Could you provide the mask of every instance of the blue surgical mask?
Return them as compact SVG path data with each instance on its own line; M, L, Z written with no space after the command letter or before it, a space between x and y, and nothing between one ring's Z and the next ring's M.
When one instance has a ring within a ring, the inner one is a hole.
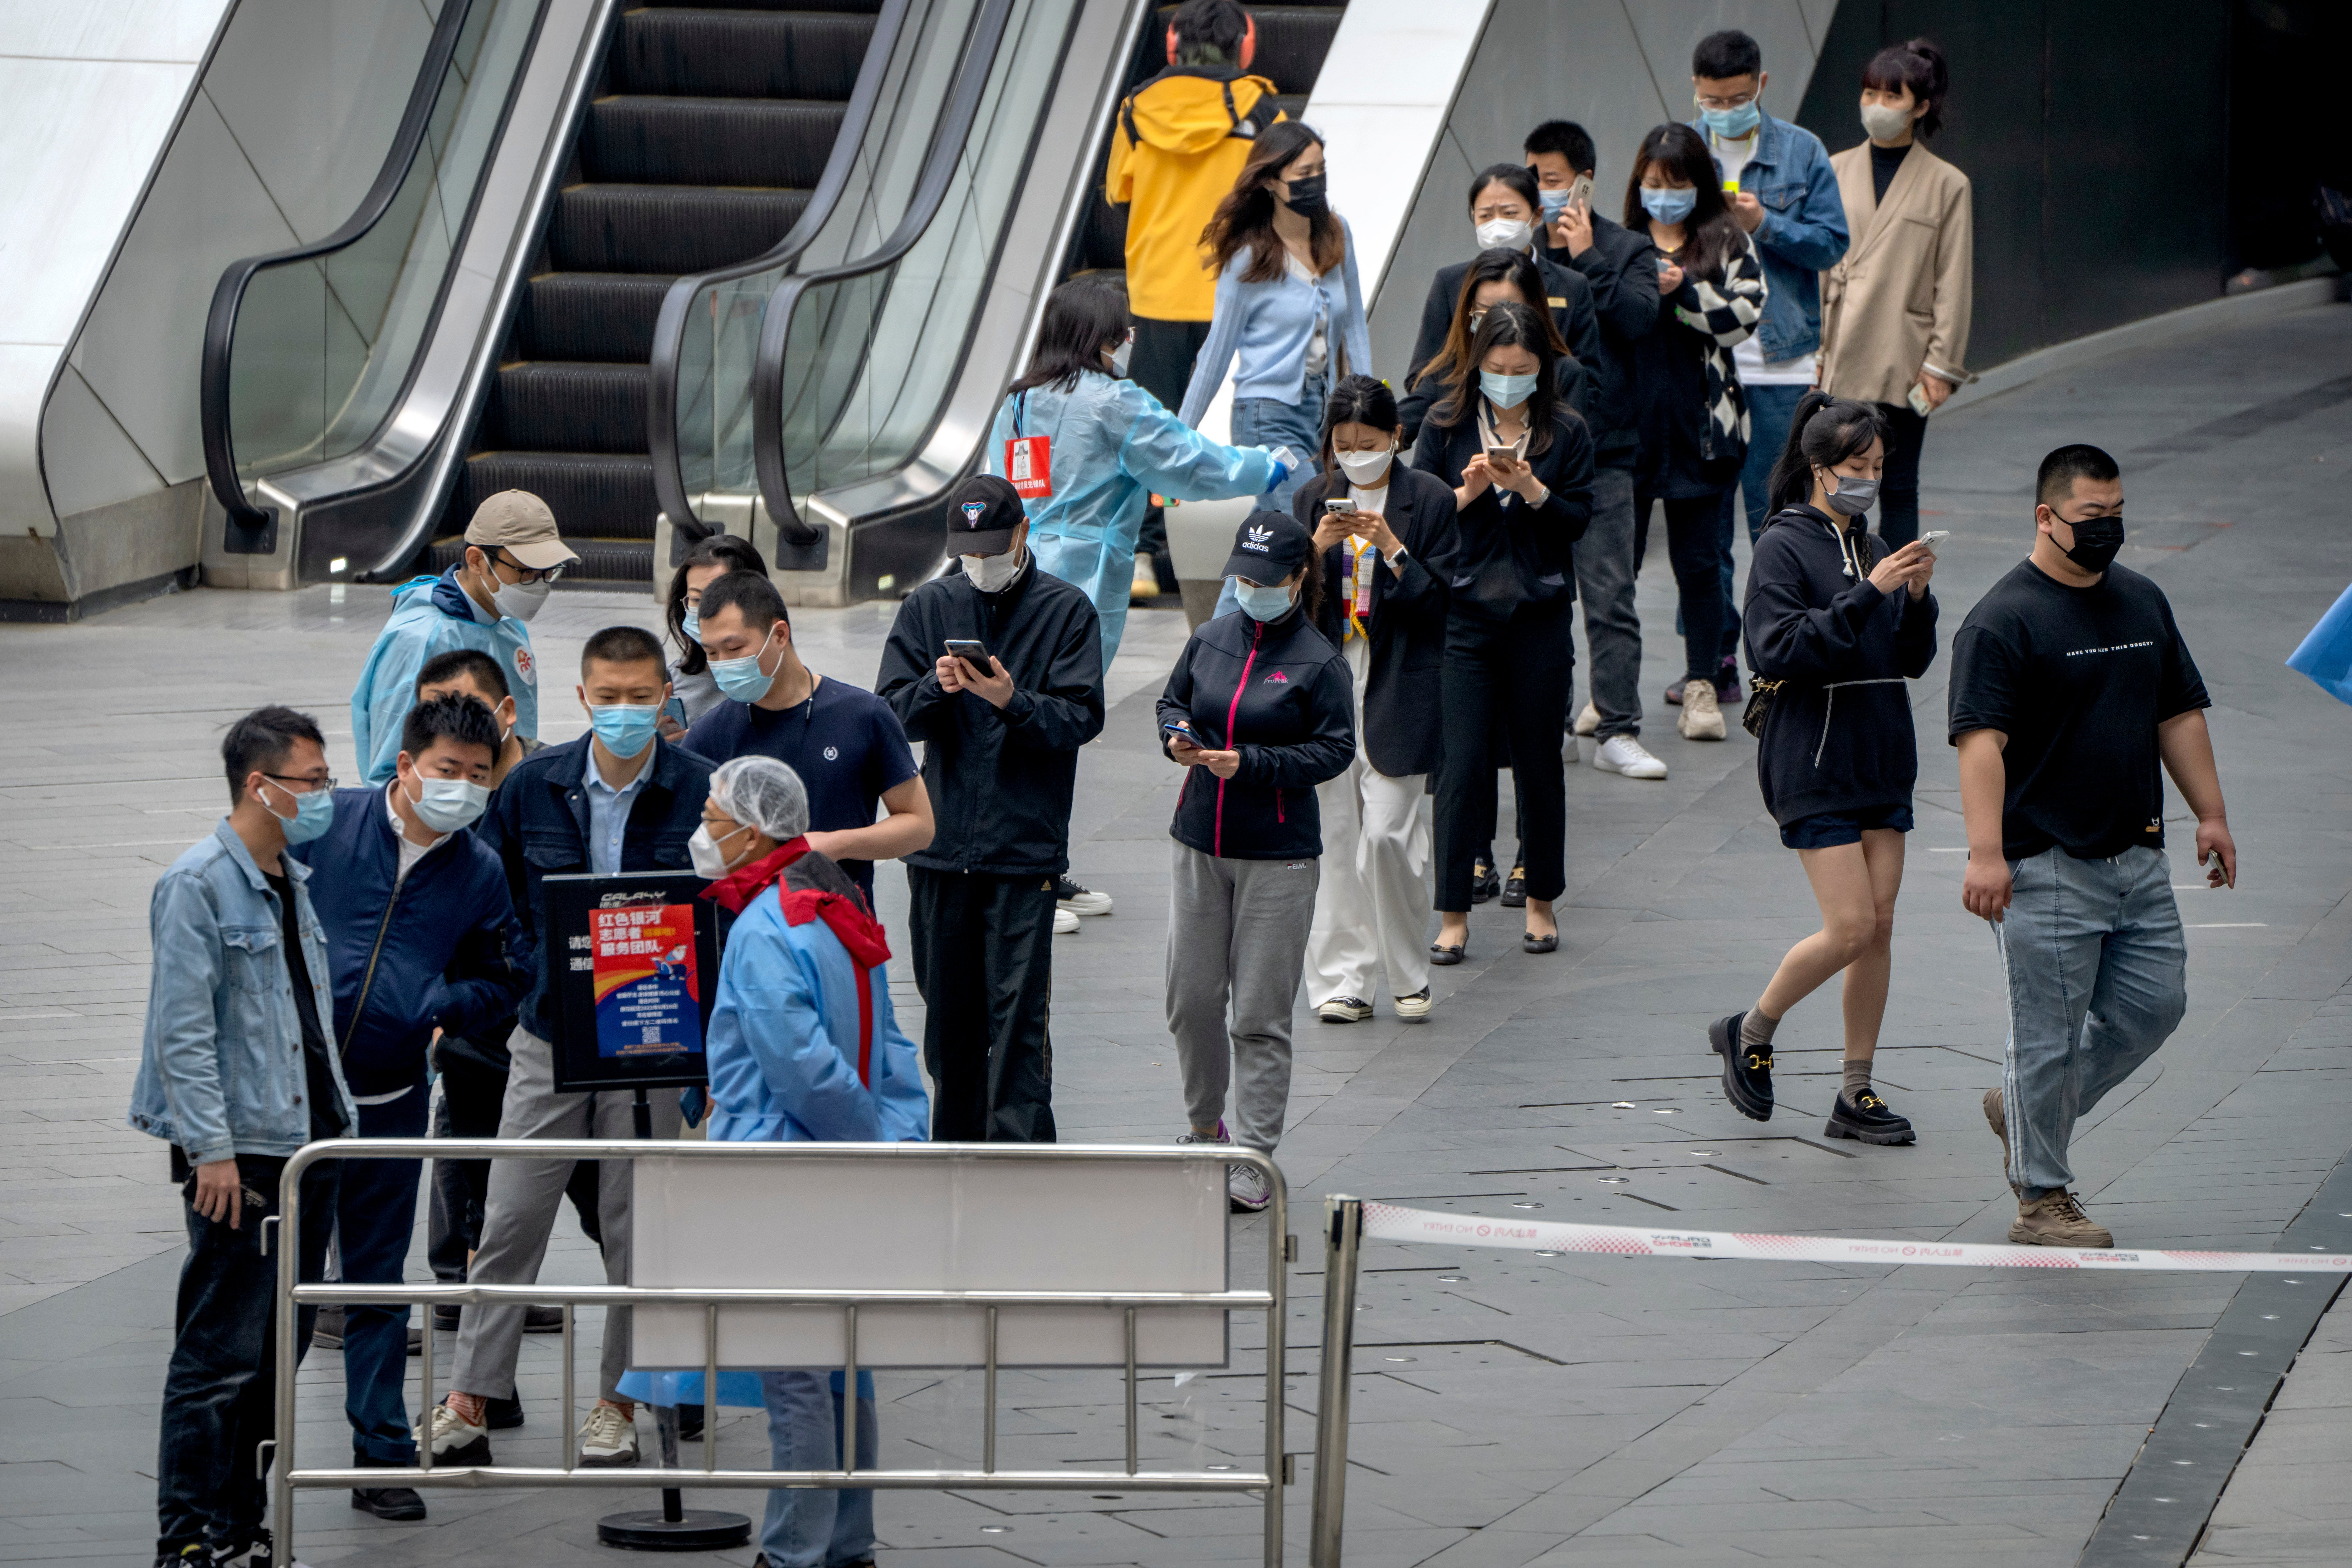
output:
M1538 378L1536 374L1507 374L1481 370L1480 378L1481 390L1487 399L1496 406L1506 408L1515 407L1526 402L1536 389Z
M1641 192L1642 205L1650 216L1664 224L1679 224L1687 219L1695 210L1697 200L1696 188L1664 188L1643 186Z
M1555 224L1569 205L1573 193L1567 189L1550 189L1538 192L1545 224Z
M656 737L660 705L608 704L590 707L593 733L615 757L625 760L637 756Z
M681 629L684 637L690 642L699 642L699 625L698 609L695 607L688 607L683 616Z
M291 818L280 817L283 837L290 846L314 841L328 831L334 818L335 805L333 792L322 789L297 795L272 781L268 787L288 795L295 802L295 814ZM267 795L262 799L265 809L269 809Z
M745 703L755 703L766 696L773 684L776 676L762 672L760 667L768 645L764 640L761 648L751 655L731 659L711 659L709 664L709 671L723 694L730 699Z
M1725 110L1702 110L1701 118L1709 132L1719 138L1737 140L1743 139L1753 133L1760 122L1761 113L1759 100L1751 99L1748 102L1737 108Z
M1267 586L1255 584L1235 578L1234 583L1237 601L1242 611L1253 619L1261 622L1274 621L1287 614L1293 606L1292 591L1283 584Z

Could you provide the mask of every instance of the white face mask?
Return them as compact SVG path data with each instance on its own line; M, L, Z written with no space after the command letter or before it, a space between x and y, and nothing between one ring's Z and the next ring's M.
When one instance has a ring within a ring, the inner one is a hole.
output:
M1123 378L1128 374L1132 354L1134 341L1131 335L1112 351L1109 361L1112 375Z
M706 823L698 828L688 840L690 866L697 876L714 880L727 875L731 868L730 854L719 847L719 840L713 838ZM749 825L741 825L725 837L730 839L749 831Z
M408 796L417 817L433 831L445 834L467 827L481 817L490 793L488 787L464 780L418 777L418 793Z
M493 606L502 615L528 624L542 606L551 590L551 584L544 583L510 584L498 580L492 594Z
M1513 218L1494 220L1475 226L1475 236L1482 249L1498 247L1517 250L1525 249L1531 242L1534 231L1531 226L1524 220Z
M1024 552L1017 548L990 556L964 555L959 557L966 574L981 592L992 594L1000 591L1011 583L1018 573L1024 558Z
M1373 452L1355 451L1335 453L1337 462L1352 486L1359 489L1371 489L1383 482L1393 456L1393 448Z
M1912 111L1895 106L1877 104L1864 104L1860 110L1860 116L1867 135L1875 142L1889 142L1903 134L1912 124Z

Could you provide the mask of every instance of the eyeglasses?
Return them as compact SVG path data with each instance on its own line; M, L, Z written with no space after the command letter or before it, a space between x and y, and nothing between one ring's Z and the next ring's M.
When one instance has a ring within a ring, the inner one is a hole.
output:
M264 773L262 776L283 784L296 784L307 786L310 792L331 791L338 787L338 781L331 775L322 779L313 776L290 776Z
M1696 95L1696 101L1701 109L1711 110L1728 110L1744 107L1755 101L1759 93L1752 91L1743 95L1727 98Z
M567 569L569 563L545 569L532 569L507 557L502 553L492 557L494 564L516 573L516 585L551 584L559 580Z

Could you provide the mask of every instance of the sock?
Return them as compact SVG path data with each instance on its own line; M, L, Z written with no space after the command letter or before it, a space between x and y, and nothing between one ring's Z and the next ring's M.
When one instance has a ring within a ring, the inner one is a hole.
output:
M1745 1047L1769 1046L1780 1020L1763 1013L1759 1007L1753 1007L1746 1013L1740 1029L1739 1043Z
M1842 1089L1843 1097L1849 1106L1859 1105L1859 1096L1872 1089L1872 1058L1847 1058L1843 1063Z

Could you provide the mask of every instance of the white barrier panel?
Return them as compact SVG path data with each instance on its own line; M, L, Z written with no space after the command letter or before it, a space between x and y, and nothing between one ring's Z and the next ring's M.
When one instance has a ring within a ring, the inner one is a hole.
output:
M635 1161L633 1285L637 1288L1212 1293L1227 1289L1227 1204L1223 1165L1076 1157L1048 1162L979 1158L879 1160L864 1157L745 1161L650 1156ZM986 1360L986 1308L974 1304L862 1305L856 1311L856 1363L865 1368L977 1366ZM845 1312L837 1307L730 1306L719 1316L718 1363L730 1367L842 1366L846 1355ZM999 1312L997 1363L1003 1366L1124 1366L1128 1353L1121 1307L1022 1307ZM1227 1362L1227 1312L1144 1307L1136 1310L1137 1360L1155 1366L1220 1367ZM702 1308L640 1306L634 1316L634 1361L639 1367L697 1370L705 1364Z
M1496 1218L1425 1211L1368 1201L1363 1205L1365 1237L1398 1242L1432 1242L1517 1249L1633 1256L2038 1268L2215 1272L2352 1272L2352 1256L2145 1249L2084 1249L1999 1244L1950 1243L1641 1228Z

